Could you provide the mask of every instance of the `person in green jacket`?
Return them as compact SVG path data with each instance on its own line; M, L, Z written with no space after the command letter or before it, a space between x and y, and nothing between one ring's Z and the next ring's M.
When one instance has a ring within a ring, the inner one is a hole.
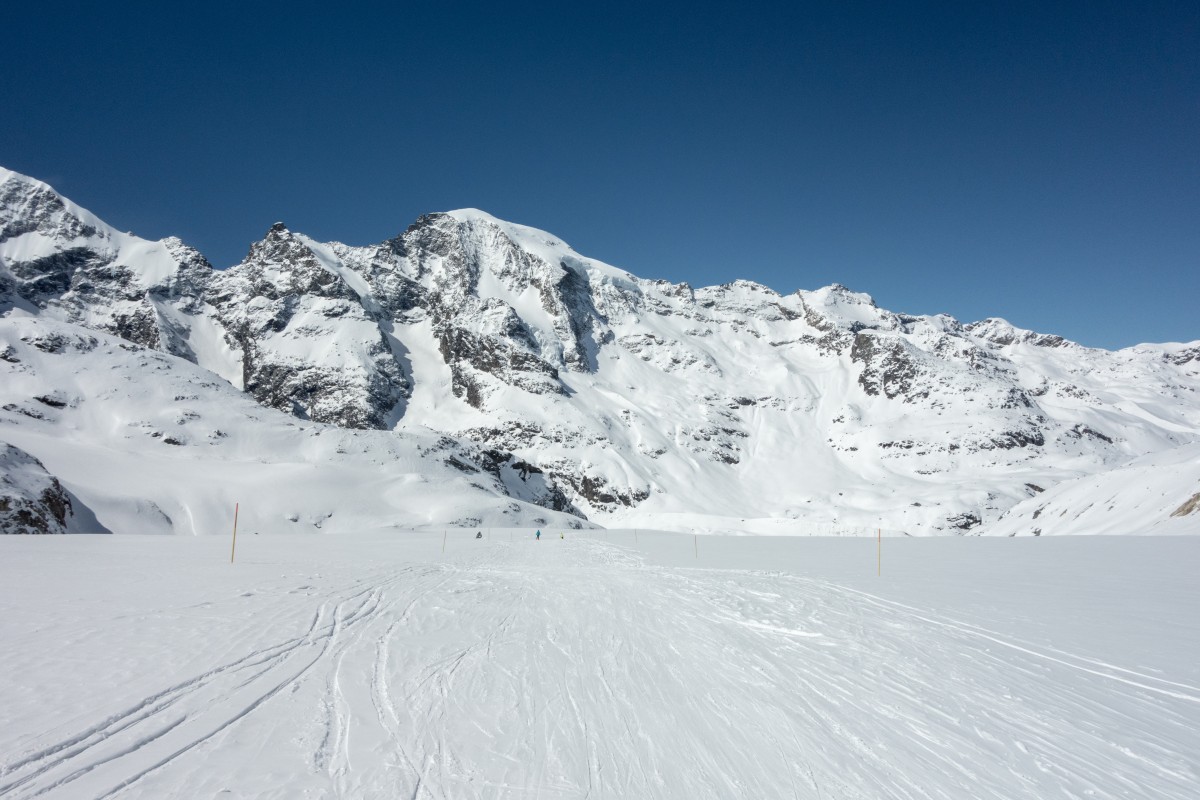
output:
M540 529L536 531L535 538L540 541L541 532Z

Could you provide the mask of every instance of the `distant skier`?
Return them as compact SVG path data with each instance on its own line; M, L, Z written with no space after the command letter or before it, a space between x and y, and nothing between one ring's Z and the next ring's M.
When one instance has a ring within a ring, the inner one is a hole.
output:
M560 539L565 539L565 533L561 532L560 533Z
M482 539L482 533L480 530L478 533L477 531L476 539Z
M537 530L535 534L535 538L539 541L540 541L541 533L540 529L538 530Z

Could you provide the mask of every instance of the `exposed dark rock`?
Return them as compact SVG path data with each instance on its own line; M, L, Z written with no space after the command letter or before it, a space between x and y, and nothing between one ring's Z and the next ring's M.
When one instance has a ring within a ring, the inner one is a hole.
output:
M476 459L482 469L492 475L496 480L498 488L505 489L507 484L504 478L504 472L509 469L522 482L515 496L548 509L569 514L586 520L584 515L570 500L564 492L557 484L555 476L538 467L518 459L510 453L493 450L484 450L479 452Z
M108 331L124 339L149 348L158 349L162 343L158 322L158 315L150 307L140 307L130 313L118 313L113 316L111 324L105 327Z
M1200 362L1200 346L1188 348L1171 354L1164 354L1163 359L1169 363L1179 366L1194 362Z
M994 437L988 442L981 445L982 449L988 449L997 448L1006 450L1020 447L1033 446L1042 447L1045 443L1044 435L1040 430L1034 429L1026 431L1008 431Z
M451 456L444 460L446 464L465 473L477 473L480 471L478 467L460 460L457 456Z
M1107 444L1113 444L1112 438L1081 423L1080 422L1067 431L1067 435L1076 439L1089 438L1105 442Z
M489 376L514 387L536 394L551 393L565 395L566 389L559 380L558 370L537 356L495 338L481 336L460 328L445 327L437 331L440 352L452 371L452 392L476 408L483 409L488 393L486 383L473 371Z
M1172 517L1181 517L1200 512L1200 492L1197 492L1171 514Z
M92 295L96 290L92 277L87 274L89 270L98 270L108 263L106 256L85 247L76 247L28 261L20 261L10 264L10 270L18 282L16 288L19 295L41 307L46 307L49 300L59 298L73 288L81 295Z
M583 474L555 472L556 476L568 483L574 491L594 506L609 507L619 504L627 507L633 506L649 497L649 492L642 489L618 489L613 487L602 477Z
M24 451L12 445L0 443L0 532L7 534L65 534L68 519L73 513L71 499L56 477L49 474L40 461Z
M368 352L376 361L376 369L366 374L341 370L289 360L274 360L276 353L260 350L252 340L247 339L243 354L243 378L245 390L262 404L308 420L323 422L354 429L385 429L388 423L387 416L406 384L382 343Z
M17 179L12 179L0 184L0 208L6 207L19 208L22 213L0 218L0 243L30 232L39 231L48 237L68 240L93 236L97 230L68 212L62 198L49 188L41 188Z
M67 335L54 332L33 336L22 337L22 341L43 352L55 354L71 351L84 353L93 351L98 344L98 340L93 337L84 335Z
M564 312L572 346L566 349L564 355L567 367L578 371L595 372L597 368L596 352L597 346L596 328L606 322L595 307L591 285L586 270L582 264L564 260L560 265L563 273L561 278L554 287L553 294L558 301L550 310Z
M515 461L512 465L515 470L517 470L522 480L526 480L529 475L536 475L543 474L543 470L534 465L524 461Z
M1001 403L999 407L1005 409L1012 409L1023 408L1027 409L1035 407L1033 402L1029 398L1019 387L1013 387L1008 390L1004 399Z
M33 399L43 404L52 408L59 409L64 408L68 405L67 401L56 395L45 395L41 396L37 396Z
M929 396L929 389L917 384L919 370L907 344L900 339L885 339L873 334L859 333L854 338L850 353L851 361L864 364L857 382L866 394L872 396L883 395L890 399L901 398L907 402Z
M43 413L35 409L29 409L13 403L8 403L3 406L3 410L13 413L17 413L33 419L42 420L46 418Z
M947 518L946 520L948 527L965 532L983 523L977 514L970 512L965 512Z

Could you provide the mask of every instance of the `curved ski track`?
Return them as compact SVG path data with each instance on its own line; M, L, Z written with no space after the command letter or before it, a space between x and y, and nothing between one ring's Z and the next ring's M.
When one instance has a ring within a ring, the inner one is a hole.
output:
M298 631L158 689L128 708L63 735L45 735L0 764L0 796L7 798L221 797L472 798L784 797L834 799L1193 798L1199 783L1200 689L1141 671L1021 641L981 627L829 582L783 574L648 567L626 550L581 537L565 541L482 543L470 558L372 569L351 586L328 587L281 610L270 626Z

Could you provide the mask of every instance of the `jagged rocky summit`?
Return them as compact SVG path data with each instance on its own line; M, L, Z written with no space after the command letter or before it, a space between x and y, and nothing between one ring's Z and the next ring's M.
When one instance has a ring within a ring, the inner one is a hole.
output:
M554 236L470 209L422 216L396 238L367 247L318 242L277 222L237 265L219 271L177 238L151 242L115 230L36 180L0 170L0 314L13 321L32 317L113 337L185 361L297 424L361 432L373 442L424 435L449 443L460 455L429 451L418 460L464 475L489 475L486 491L509 498L535 475L544 488L518 500L607 525L784 533L881 526L914 534L984 530L1015 505L1062 481L1102 473L1137 458L1200 442L1200 343L1139 346L1111 353L1021 329L996 318L965 325L949 317L897 314L877 307L870 297L838 285L784 295L748 281L707 288L649 280L578 254ZM41 423L8 409L0 413L0 433Z

